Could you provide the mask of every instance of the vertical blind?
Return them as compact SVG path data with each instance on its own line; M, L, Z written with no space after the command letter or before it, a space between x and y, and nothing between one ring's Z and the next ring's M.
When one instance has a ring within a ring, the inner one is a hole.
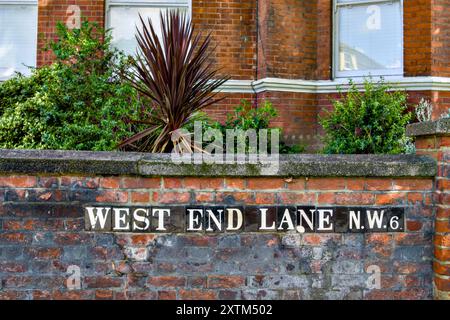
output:
M139 19L139 13L143 17L146 22L149 17L157 34L161 34L160 25L160 12L169 9L178 9L182 12L189 12L189 5L190 1L186 0L168 0L164 1L144 0L110 0L108 3L108 13L107 22L108 26L111 30L113 45L127 54L133 55L136 51L137 43L135 37L136 31L136 27L141 28L141 23Z
M367 75L369 74L376 75L402 74L403 41L402 22L402 2L399 0L371 2L372 1L338 0L336 17L337 37L336 46L337 54L336 58L337 68L336 76Z
M37 36L37 1L23 0L25 1L8 1L0 0L0 80L4 80L14 75L15 72L20 72L25 74L29 74L29 70L27 66L36 66Z

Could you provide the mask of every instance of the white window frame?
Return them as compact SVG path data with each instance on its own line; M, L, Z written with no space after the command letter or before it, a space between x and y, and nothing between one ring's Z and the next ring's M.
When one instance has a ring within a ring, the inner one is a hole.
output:
M332 37L333 35L332 55L333 59L332 60L333 65L332 72L334 79L341 78L357 78L371 76L378 77L376 76L387 77L402 77L404 73L404 4L404 0L373 0L355 1L344 3L338 3L338 0L333 0L333 12L332 17L333 21L332 25L333 27ZM340 7L355 6L373 4L395 3L393 2L399 2L401 10L400 14L401 32L402 45L401 48L401 67L396 69L381 69L367 70L345 71L339 71L339 18L338 11Z
M34 68L35 67L37 66L37 56L38 36L38 25L39 13L38 0L8 0L6 1L0 1L0 7L8 5L25 6L36 6L37 10L36 33L35 36L36 41L35 54ZM5 81L13 77L14 77L14 73L12 76L4 77L0 76L0 82Z
M115 7L133 7L167 8L184 6L188 7L188 11L189 17L192 17L192 0L184 0L180 3L169 2L162 0L142 0L138 1L118 0L106 0L105 23L106 29L111 29L110 22L110 8Z

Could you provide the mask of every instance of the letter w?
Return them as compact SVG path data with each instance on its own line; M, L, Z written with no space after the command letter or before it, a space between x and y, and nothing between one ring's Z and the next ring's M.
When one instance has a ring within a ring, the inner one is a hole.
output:
M384 215L384 210L381 210L381 214L376 210L373 211L373 213L372 215L370 210L367 210L367 215L369 227L371 229L375 228L374 227L375 222L376 224L378 229L382 228L383 217Z
M104 229L106 224L107 219L111 208L105 208L101 207L97 208L91 207L87 207L86 210L88 211L89 223L90 225L92 230L99 229ZM96 228L98 221L99 223L99 228Z

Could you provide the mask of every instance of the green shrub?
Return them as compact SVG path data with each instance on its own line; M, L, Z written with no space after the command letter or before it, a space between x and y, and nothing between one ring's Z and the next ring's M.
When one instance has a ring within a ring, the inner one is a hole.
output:
M226 136L226 130L244 130L254 129L257 133L262 129L268 129L268 146L267 151L270 152L270 146L271 144L270 139L272 130L279 132L280 139L279 152L283 154L287 154L300 153L304 151L304 146L298 145L288 145L283 141L281 140L282 134L282 128L270 128L270 122L278 116L278 113L276 109L270 101L264 101L263 105L256 108L247 100L243 99L240 104L235 108L234 112L227 114L227 118L224 124L217 122L213 123L213 128L219 129L224 137ZM246 152L248 152L248 141L246 141ZM236 138L236 143L239 138Z
M366 79L364 83L364 91L360 91L351 81L349 91L339 100L333 102L334 110L325 117L319 120L325 131L325 153L334 154L396 154L406 152L408 141L405 134L405 128L411 118L411 114L407 110L406 100L407 96L404 92L396 91L390 92L390 86L382 80L377 83L373 83Z
M121 140L129 136L131 128L127 119L134 119L139 103L137 93L130 85L124 84L118 74L127 66L125 56L110 47L111 38L108 31L103 38L103 31L94 23L83 22L80 29L69 30L62 24L57 25L58 40L49 45L55 56L55 62L48 66L34 69L29 77L18 75L11 79L0 84L0 148L59 149L88 150L114 150Z
M248 100L241 100L241 104L235 108L234 113L228 113L226 121L224 127L227 129L232 129L234 128L243 130L254 129L265 129L269 128L270 121L277 117L278 113L271 102L266 100L262 106L258 106L258 108L253 107Z

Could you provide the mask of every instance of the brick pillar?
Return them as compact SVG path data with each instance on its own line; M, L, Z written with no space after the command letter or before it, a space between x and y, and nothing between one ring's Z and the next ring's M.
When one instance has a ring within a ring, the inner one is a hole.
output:
M409 126L408 131L409 135L416 137L416 148L418 154L425 154L431 156L437 160L438 164L438 172L435 178L435 194L434 198L435 212L434 254L433 268L434 272L434 295L436 299L450 300L450 118L431 122L419 123Z

